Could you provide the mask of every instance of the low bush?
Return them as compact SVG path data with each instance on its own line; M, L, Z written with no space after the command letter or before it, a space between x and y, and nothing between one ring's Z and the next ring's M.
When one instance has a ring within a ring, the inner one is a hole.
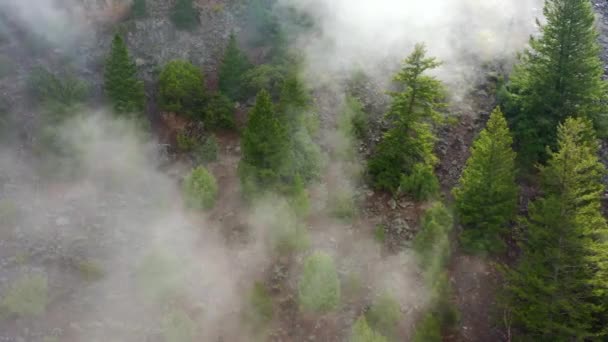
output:
M388 340L383 336L373 330L368 324L364 316L361 316L355 323L352 328L351 339L350 337L350 342L387 342Z
M370 325L374 330L379 332L383 335L391 338L396 336L397 330L397 324L401 317L401 313L399 304L393 296L388 293L384 293L376 299L370 309L366 314L366 318Z
M168 63L161 72L159 78L159 100L161 109L167 111L174 112L192 117L197 117L201 115L205 108L205 100L204 79L201 70L190 62L182 60L173 60Z
M400 190L405 193L411 194L416 200L421 201L430 199L438 193L440 186L437 178L431 165L420 163L414 165L412 172L408 175L401 175Z
M248 323L251 324L254 330L261 330L273 319L273 304L269 293L263 283L256 282L253 287L249 295L249 301L247 309L245 312L246 317L245 318Z
M214 176L205 168L201 166L193 170L186 178L183 183L183 192L186 205L190 208L208 210L214 207L218 192L218 187Z
M48 286L46 276L39 274L30 274L21 277L12 284L2 299L0 306L10 314L21 316L37 316L44 313L48 302Z
M298 292L301 309L306 312L321 313L332 311L339 305L340 299L340 282L334 264L333 259L325 253L317 252L307 257L304 262L303 271L299 283Z
M235 129L235 104L226 96L220 93L215 93L209 99L205 111L203 120L206 127L212 130L217 129Z
M177 0L172 10L171 17L170 15L171 20L176 27L181 30L192 30L199 25L199 15L198 11L194 7L193 0Z

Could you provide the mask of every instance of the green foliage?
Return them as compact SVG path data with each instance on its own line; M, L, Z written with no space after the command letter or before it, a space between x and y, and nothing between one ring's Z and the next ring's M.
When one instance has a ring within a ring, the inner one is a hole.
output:
M46 69L42 67L35 67L29 75L28 85L29 91L37 103L48 109L54 113L63 113L71 109L75 106L85 101L89 94L89 88L85 82L69 74L64 77L60 77L50 72Z
M159 100L161 108L166 111L175 112L193 117L202 114L205 102L204 80L201 70L188 61L178 60L172 60L163 69L159 78Z
M106 60L104 77L105 83L104 85L106 94L110 101L116 113L139 113L143 112L145 104L145 96L143 82L139 81L137 77L137 69L135 63L130 56L126 45L122 37L118 33L114 37L110 53Z
M204 164L217 161L218 159L219 148L217 138L213 135L209 135L202 143L195 146L193 151L195 160L198 163Z
M379 224L375 227L374 234L374 238L377 242L382 243L384 243L386 240L386 231L387 227L383 224Z
M178 149L183 152L189 152L193 150L197 144L197 143L196 139L190 136L187 133L183 132L179 132L176 136L176 141Z
M340 299L340 282L331 256L321 252L317 252L305 258L303 269L298 288L299 302L302 310L309 312L322 313L332 311L339 305Z
M131 8L131 13L132 17L137 18L144 18L146 15L147 10L146 9L146 1L148 0L133 0L133 2Z
M339 117L337 125L338 133L338 140L335 145L336 152L341 159L348 160L354 160L357 154L356 144L357 140L364 139L367 135L368 128L369 124L367 115L363 110L362 104L360 102L357 98L351 96L347 96Z
M245 319L257 330L262 328L268 324L273 318L273 306L272 299L267 289L263 283L256 282L253 287L249 295L249 305L245 313Z
M525 166L532 166L536 160L546 160L546 146L554 147L556 142L555 127L569 116L582 116L591 118L604 135L608 122L606 116L606 85L602 78L604 74L603 63L600 58L600 48L598 44L598 34L595 23L595 16L590 0L546 0L543 13L547 23L541 25L541 36L530 40L530 48L523 53L520 63L515 69L506 88L501 91L504 110L512 125L520 157Z
M461 237L462 244L465 249L472 252L488 252L493 253L502 251L505 247L501 235L514 214L517 202L517 186L515 180L515 153L512 149L512 139L506 121L498 107L491 115L486 127L480 134L472 146L471 155L462 174L459 184L453 191L456 204L456 211L460 222L465 229Z
M204 115L204 124L210 129L235 129L235 107L233 102L226 96L220 93L216 93L210 97Z
M85 261L78 262L76 266L79 271L81 275L86 281L91 282L97 281L101 279L105 276L105 272L103 268L96 262L91 260L83 260Z
M412 194L415 199L421 201L430 199L438 193L440 187L438 179L435 175L433 167L431 165L420 163L414 164L414 166L410 174L401 176L400 187L400 191L407 193Z
M214 207L218 192L218 187L215 178L208 170L201 166L194 169L184 180L182 188L186 205L191 208L208 210Z
M289 158L286 163L287 163L289 168L287 172L291 175L299 175L306 184L320 177L321 170L323 163L322 153L320 147L313 140L306 127L301 127L291 133L291 148Z
M192 30L199 25L199 15L198 11L194 7L193 0L177 0L172 10L170 18L174 25L180 30Z
M451 214L441 202L437 202L424 212L421 222L421 227L413 242L413 248L417 255L420 262L424 269L429 270L433 273L439 272L445 265L449 256L449 234L453 227L453 222Z
M253 195L258 192L268 190L279 185L285 173L286 161L289 155L289 139L288 130L284 122L277 114L271 101L269 94L265 91L261 91L257 97L255 106L251 112L241 141L243 156L239 165L239 172L243 189L247 196Z
M376 331L387 337L394 338L397 332L397 325L401 317L401 313L399 304L391 294L385 293L376 299L370 309L366 314L367 322L368 320L370 326Z
M175 310L164 316L162 323L162 329L164 340L166 342L191 342L195 341L196 329L196 323L191 319L187 313L181 310Z
M263 64L254 67L246 72L243 76L243 82L245 85L247 90L247 94L255 94L264 89L268 91L273 97L278 95L285 78L286 73L284 65L267 64Z
M421 163L426 164L426 168L433 168L437 160L433 153L435 137L432 131L432 125L440 121L442 116L439 111L445 108L445 91L441 82L434 77L423 75L429 70L434 69L440 65L434 58L427 58L425 49L423 45L417 45L414 51L405 61L401 70L395 77L395 81L403 88L401 92L391 92L393 102L387 116L392 122L392 128L387 132L378 146L368 165L370 175L376 188L390 191L394 193L399 189L402 173L410 173L416 164ZM418 191L420 187L413 187Z
M436 316L431 313L427 313L421 321L417 325L413 339L414 342L442 342L442 331L441 323Z
M219 90L233 100L242 100L245 94L244 89L243 75L247 73L252 68L252 64L248 61L247 56L239 49L235 34L231 34L229 40L219 71Z
M298 217L304 218L308 216L310 208L310 202L309 197L302 178L298 175L296 175L293 187L291 196L290 201L291 206Z
M297 252L303 251L309 247L310 242L306 226L299 222L296 210L293 205L293 202L289 203L283 200L275 198L274 197L265 198L262 205L256 206L255 216L257 220L258 225L264 227L268 230L268 243L274 252L285 255Z
M25 316L39 316L45 312L48 301L48 288L46 276L39 274L29 274L23 276L12 283L10 287L4 295L0 303L2 308L12 315Z
M521 220L523 234L519 240L522 256L516 267L506 271L507 284L506 305L512 315L514 321L531 340L584 340L605 339L606 306L597 304L606 303L608 292L608 244L605 238L608 234L608 226L602 214L601 198L605 189L601 179L607 172L598 157L598 147L590 120L569 118L558 129L557 151L548 151L549 159L547 165L541 168L543 183L543 196L529 204L528 217Z
M355 323L352 328L352 334L351 332L350 342L387 342L387 339L383 336L374 331L368 324L365 318L365 316L361 316Z
M328 204L328 209L330 214L334 217L345 220L349 220L353 219L356 215L356 205L353 190L347 187L343 187L335 189L329 193Z

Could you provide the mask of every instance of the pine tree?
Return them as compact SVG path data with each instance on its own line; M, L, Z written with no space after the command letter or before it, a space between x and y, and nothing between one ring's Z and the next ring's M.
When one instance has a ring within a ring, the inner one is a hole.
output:
M129 55L126 44L120 35L116 34L113 40L110 54L106 61L105 72L105 91L116 113L139 113L143 111L145 99L143 83L137 79L137 70L134 62Z
M521 64L517 66L503 95L504 110L512 124L520 156L525 166L530 166L537 160L543 160L547 157L545 146L555 146L556 139L555 127L568 116L582 116L592 119L596 127L604 133L606 126L606 84L602 81L603 71L603 64L600 59L600 49L597 42L598 36L595 26L593 9L589 0L546 0L544 10L546 25L540 25L541 37L530 39L530 49L523 53Z
M396 192L399 188L403 173L408 175L419 162L432 167L438 161L433 152L434 144L436 139L432 131L433 125L441 119L440 110L445 107L445 91L441 82L434 77L423 74L441 65L435 58L427 58L424 45L418 44L414 51L405 61L401 71L395 77L395 81L403 87L403 91L391 93L393 102L387 116L392 122L392 128L385 134L368 166L376 188ZM418 187L412 184L413 189Z
M242 145L243 156L239 168L241 182L246 193L260 189L268 189L279 184L281 179L284 174L285 162L289 152L289 140L288 131L283 122L277 114L271 101L270 96L267 91L261 91L256 98L256 103L250 114L247 124L243 134Z
M198 11L194 7L193 0L178 0L172 10L171 19L173 23L178 29L183 30L191 30L199 25L199 15Z
M606 311L606 291L608 284L606 271L608 226L601 212L601 196L604 190L602 178L606 171L598 158L598 146L589 120L568 118L558 129L558 148L556 152L549 151L548 165L541 168L544 196L529 205L529 218L522 220L524 235L520 241L523 255L516 268L507 272L507 304L512 312L515 322L534 340L554 340L561 341L600 338L602 326L601 317Z
M244 93L244 86L243 77L252 67L252 65L247 58L247 56L239 49L235 34L231 34L229 40L219 72L219 87L220 91L234 101L243 99Z
M512 139L505 118L498 107L491 115L486 127L474 143L464 171L459 184L453 191L456 203L456 208L459 219L465 229L460 239L467 250L478 252L497 252L503 249L504 245L500 236L515 213L517 197L517 186L515 182L515 153L512 149Z

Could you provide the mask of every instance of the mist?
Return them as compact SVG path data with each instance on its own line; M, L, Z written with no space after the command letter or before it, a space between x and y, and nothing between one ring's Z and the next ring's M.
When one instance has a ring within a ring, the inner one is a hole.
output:
M333 1L311 0L279 0L280 5L293 7L310 15L318 24L311 34L300 37L295 44L296 48L304 52L311 77L317 81L337 76L349 77L354 71L362 71L383 82L389 81L395 68L410 52L416 43L426 43L429 55L436 57L445 64L438 72L441 79L447 82L455 89L469 83L475 83L478 79L478 68L482 63L503 59L512 59L526 44L530 35L536 32L535 18L542 16L542 0L522 0L512 1L490 0L432 0L426 1L404 0L359 1L337 0Z

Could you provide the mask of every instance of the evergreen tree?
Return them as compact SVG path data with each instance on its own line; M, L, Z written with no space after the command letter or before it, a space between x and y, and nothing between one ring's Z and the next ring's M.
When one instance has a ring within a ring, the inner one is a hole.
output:
M401 71L395 77L395 81L403 87L402 91L391 93L393 102L387 116L392 122L392 127L384 136L368 165L370 174L377 188L396 192L399 188L403 173L408 175L419 162L432 167L436 164L437 160L433 153L434 144L436 139L432 132L433 124L439 121L441 117L439 111L445 107L444 99L445 93L443 86L435 77L424 75L428 70L432 70L440 65L435 58L427 58L424 45L418 44L414 51L405 61ZM412 189L419 187L411 184Z
M143 83L137 79L137 70L134 62L129 55L126 44L120 35L116 34L113 40L110 54L106 61L105 72L105 91L116 113L137 113L143 111L145 99Z
M355 323L352 328L350 342L385 342L388 340L383 336L374 331L368 324L365 316L361 316Z
M248 60L246 55L239 49L235 34L231 34L229 40L219 72L219 87L220 91L234 101L243 99L245 85L243 81L244 75L252 68L252 64Z
M512 139L505 118L498 107L491 115L486 127L474 143L465 169L460 180L460 184L453 191L456 203L456 210L459 218L465 229L461 237L461 241L466 249L477 252L496 252L501 250L504 246L500 236L515 212L517 197L517 186L515 182L515 153L512 149Z
M602 178L606 171L598 158L598 145L595 139L591 123L587 120L570 118L558 128L558 151L549 153L549 163L542 170L544 196L529 205L529 217L523 220L524 235L520 241L523 256L515 269L507 272L507 299L515 321L531 339L541 341L555 340L560 341L586 340L600 337L603 323L599 320L606 311L605 299L608 280L606 271L608 226L601 212L601 196L604 190Z
M193 4L193 0L177 0L172 10L171 19L174 24L178 29L183 30L191 30L199 25L199 15L198 11L194 8Z
M284 173L286 159L289 152L289 140L288 131L283 122L277 114L271 101L270 96L267 91L261 91L256 98L256 103L250 114L241 142L243 154L239 168L241 182L246 193L278 185Z
M596 127L601 129L603 134L606 127L606 86L602 80L603 72L603 64L600 59L600 49L597 42L598 36L595 26L593 9L590 0L546 0L544 10L546 24L540 27L541 37L530 39L530 49L523 53L521 64L517 66L503 95L503 99L505 112L512 123L520 156L525 165L529 166L539 159L543 161L546 157L545 145L555 146L556 139L555 127L568 116L584 116L593 120Z

